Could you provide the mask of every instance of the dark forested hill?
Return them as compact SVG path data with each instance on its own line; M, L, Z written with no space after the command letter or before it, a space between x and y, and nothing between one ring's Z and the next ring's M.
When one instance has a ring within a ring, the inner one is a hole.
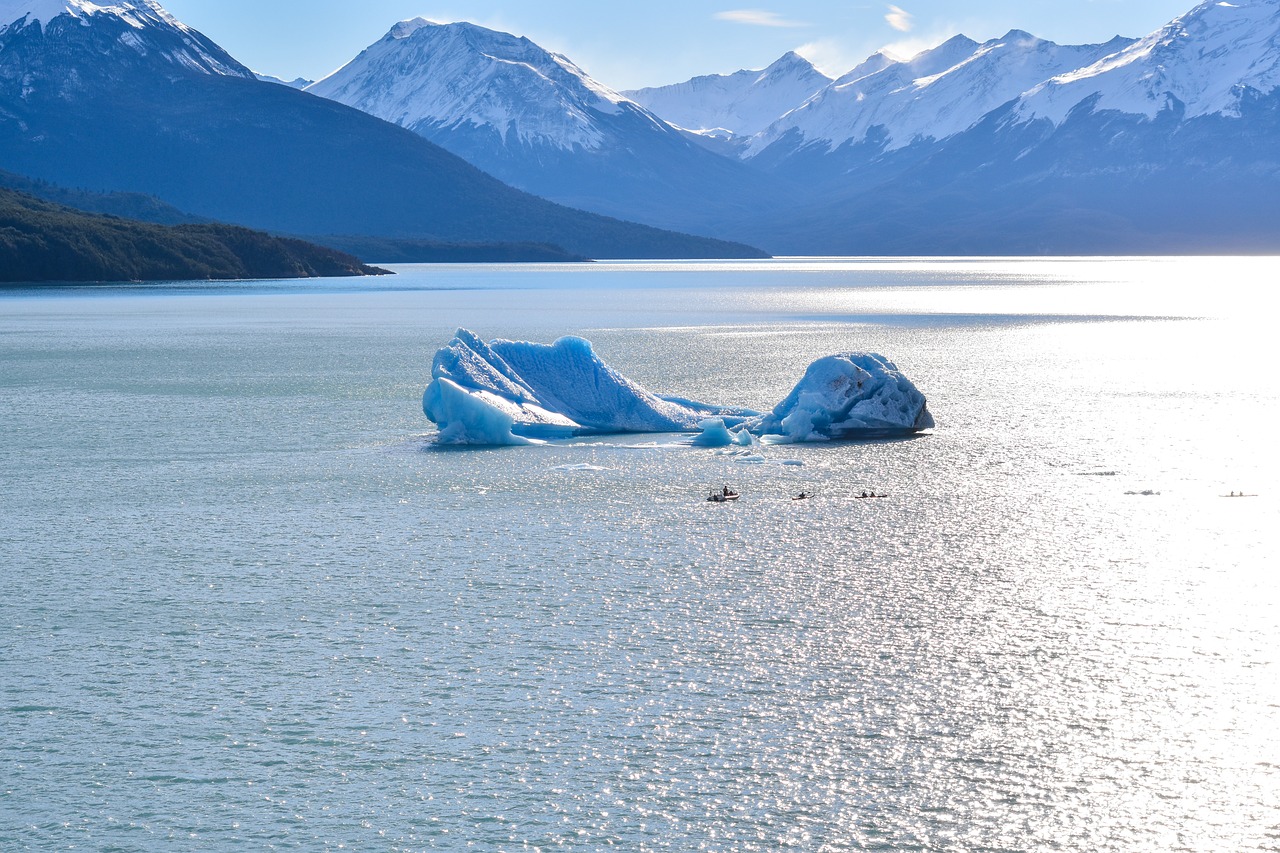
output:
M294 239L280 238L236 226L202 224L165 226L82 212L7 189L0 189L0 282L105 281L273 278L370 275L381 272L343 253Z
M85 212L114 215L119 217L157 224L169 225L207 223L212 221L185 213L153 196L127 192L98 192L76 189L16 174L0 169L0 187L19 191L43 200Z

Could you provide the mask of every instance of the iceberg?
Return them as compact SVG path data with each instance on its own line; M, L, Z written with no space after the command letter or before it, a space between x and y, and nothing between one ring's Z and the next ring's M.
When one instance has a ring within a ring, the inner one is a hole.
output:
M792 392L768 414L741 407L701 403L675 396L659 396L614 370L596 355L590 342L578 337L563 337L550 344L497 340L486 342L469 330L459 329L452 340L434 355L431 381L423 395L423 413L439 427L437 443L459 445L527 445L588 434L696 432L691 444L707 447L751 446L756 441L773 444L914 434L935 425L922 393L884 357L866 352L828 356L815 362Z
M907 435L935 426L924 395L887 359L875 353L846 353L824 357L815 361L789 395L768 414L750 420L744 427L753 434L760 436L763 443L789 443L851 438L877 438Z

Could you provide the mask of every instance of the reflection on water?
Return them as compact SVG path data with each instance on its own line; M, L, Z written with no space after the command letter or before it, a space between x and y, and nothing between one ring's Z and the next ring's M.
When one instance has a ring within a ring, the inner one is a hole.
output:
M143 849L171 845L413 850L574 846L637 849L1271 850L1280 847L1279 590L1274 569L1277 462L1265 430L1280 412L1261 300L1280 268L1277 260L971 261L967 260L409 268L394 282L0 293L0 499L7 521L0 529L0 849ZM756 448L748 455L687 448L672 436L605 437L516 450L433 452L419 406L433 353L458 326L533 341L580 333L616 368L658 391L761 408L782 397L814 357L852 348L885 352L927 393L939 428L913 441ZM734 505L707 504L705 489L729 482L743 495Z

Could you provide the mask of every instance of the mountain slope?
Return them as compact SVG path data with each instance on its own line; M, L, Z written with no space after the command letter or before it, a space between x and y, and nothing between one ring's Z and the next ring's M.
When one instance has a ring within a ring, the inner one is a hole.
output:
M193 215L284 233L426 238L451 242L528 242L557 244L574 253L594 257L744 257L762 254L743 246L680 235L571 210L512 189L420 137L355 110L280 85L262 82L209 40L176 23L151 0L132 0L101 8L79 0L64 0L57 15L47 0L15 4L10 0L0 11L35 6L41 15L13 14L11 25L0 25L0 145L7 169L64 185L153 195Z
M208 223L206 219L192 216L152 196L135 193L121 192L104 193L73 189L0 170L0 188L15 190L52 203L86 212L109 215L161 225L196 224Z
M1153 35L1091 65L1057 77L994 110L975 126L941 140L926 140L898 150L863 151L864 163L828 197L785 213L780 228L775 216L744 227L744 234L766 233L782 251L937 253L1155 253L1280 252L1280 82L1273 73L1280 55L1280 0L1243 0L1235 4L1207 2Z
M1073 109L1089 98L1095 111L1113 110L1152 119L1165 110L1178 109L1186 119L1212 114L1239 116L1241 102L1250 91L1266 94L1280 86L1280 4L1272 0L1244 0L1234 3L1207 1L1154 33L1107 58L1053 78L1032 89L1021 98L1016 112L1020 120L1047 119L1060 125Z
M101 6L87 0L0 0L0 47L0 76L7 77L24 66L32 81L60 84L65 92L83 91L98 79L99 73L113 65L118 74L145 68L173 73L194 72L252 79L255 75L207 37L176 20L154 0L114 0ZM70 41L80 47L90 42L107 62L81 65L75 70L89 73L83 79L76 73L65 79L45 79L65 62L66 57L33 55L21 47L43 36L65 32L71 27L82 29L81 39ZM109 32L112 40L94 37Z
M1280 252L1280 0L1210 0L1140 42L1116 39L1104 45L1064 48L1017 33L982 45L950 43L912 60L909 68L878 58L842 79L754 141L752 162L818 188L809 201L735 224L745 240L767 238L778 253L931 254L1105 254L1251 252ZM934 63L936 52L952 46L961 61ZM1036 83L1033 78L1079 61Z
M742 70L729 75L705 75L677 84L626 91L622 94L669 122L700 134L750 136L761 131L830 85L833 81L795 52L789 52L762 71Z
M189 280L197 279L299 278L321 276L363 276L383 272L363 265L349 255L296 240L277 238L237 226L209 225L162 226L88 213L45 202L23 193L0 188L0 282Z
M1089 64L1126 47L1131 40L1117 38L1103 45L1061 46L1015 29L1001 38L978 44L960 35L907 61L887 61L881 53L840 79L804 105L780 119L753 140L747 156L757 155L780 141L795 148L819 144L829 150L866 141L873 133L886 151L902 148L922 139L944 139L977 124L987 113L1053 76Z
M883 171L877 180L849 186L818 202L741 225L745 236L766 235L784 253L945 255L1280 254L1280 91L1242 101L1240 116L1204 115L1181 122L1173 112L1148 120L1114 111L1079 110L1058 127L1013 122L1009 107L996 113L976 127L935 146L903 168Z
M439 24L417 19L403 22L333 75L308 87L307 92L343 103L410 129L512 185L566 204L658 225L721 235L717 225L728 214L741 214L767 198L786 194L785 185L737 162L712 154L637 104L597 82L564 57L544 50L529 40L465 23Z

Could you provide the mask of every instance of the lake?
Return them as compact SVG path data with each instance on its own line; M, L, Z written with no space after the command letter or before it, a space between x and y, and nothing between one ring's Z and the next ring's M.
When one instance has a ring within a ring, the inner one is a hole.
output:
M1280 258L1028 260L781 259L773 262L405 267L392 279L0 290L0 849L625 850L1256 851L1280 849L1280 600L1276 443L1268 435L1280 412L1271 311ZM770 409L820 355L861 349L884 353L925 392L938 427L910 440L717 450L687 448L673 435L603 436L525 448L441 450L420 408L434 353L462 325L487 338L587 337L608 363L660 394ZM743 494L737 504L707 504L707 488L729 483Z

